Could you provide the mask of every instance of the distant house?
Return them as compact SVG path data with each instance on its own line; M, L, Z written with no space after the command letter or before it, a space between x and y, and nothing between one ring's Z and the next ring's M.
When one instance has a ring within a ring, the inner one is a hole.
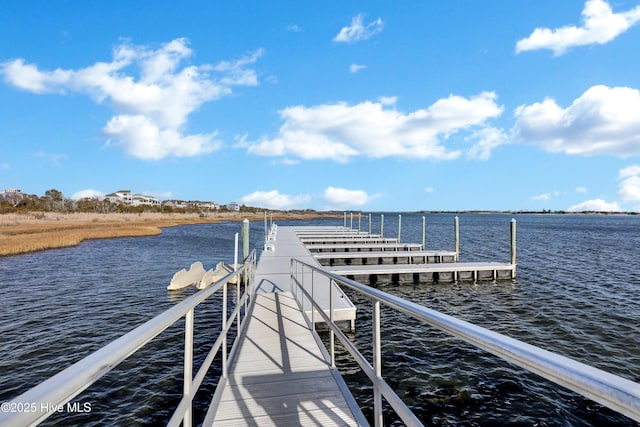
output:
M133 203L133 193L129 190L120 190L113 193L107 194L104 198L112 203L130 205Z
M202 202L198 201L193 203L198 209L205 210L215 210L219 209L219 206L214 202Z
M173 208L181 209L185 209L189 206L186 202L178 200L170 200L163 202L163 206L167 206Z
M31 195L24 193L19 189L15 188L5 188L4 192L0 193L0 201L7 202L13 204L14 206L26 199L37 199L37 196Z
M131 206L142 206L140 205L149 206L160 206L160 201L156 198L152 196L149 196L140 194L136 194L132 196Z
M240 211L240 205L236 202L232 202L228 204L227 203L226 208L230 211Z

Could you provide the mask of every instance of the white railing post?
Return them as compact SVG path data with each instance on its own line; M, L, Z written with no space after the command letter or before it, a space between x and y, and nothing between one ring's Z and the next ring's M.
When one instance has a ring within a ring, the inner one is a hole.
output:
M333 279L329 279L329 309L330 323L332 324L334 323L333 302L333 288L335 283ZM330 344L331 366L335 368L335 334L332 327L330 329Z
M382 399L380 388L377 382L382 381L381 374L381 359L380 326L380 301L376 299L373 304L373 334L372 338L373 350L373 363L374 373L376 380L374 384L374 425L377 427L383 426Z
M189 396L189 399L192 400L193 364L193 346L194 324L194 308L193 308L187 312L185 316L185 336L184 359L184 369L183 392L183 396ZM184 415L183 422L183 427L191 427L192 423L192 402L190 402Z
M222 332L223 336L222 343L222 377L226 379L227 377L227 340L227 333L226 329L227 325L227 282L223 286L223 291L222 314Z
M312 330L315 331L315 308L314 304L315 300L314 291L314 270L311 270L311 322Z
M300 286L303 291L306 291L304 284L304 265L300 263L299 263L302 273L299 280ZM305 292L302 292L301 301L301 308L304 314L304 312ZM296 268L296 276L298 276L298 271Z

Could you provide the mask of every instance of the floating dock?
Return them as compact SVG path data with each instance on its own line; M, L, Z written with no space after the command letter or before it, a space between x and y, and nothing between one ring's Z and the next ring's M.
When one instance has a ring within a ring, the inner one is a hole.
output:
M416 282L472 280L495 280L515 277L515 265L496 263L458 263L456 251L424 251L421 244L399 244L396 239L386 239L339 227L280 227L265 239L265 248L258 262L255 280L256 300L247 322L229 357L229 374L217 388L204 424L211 425L357 425L366 423L354 400L318 338L309 328L303 314L309 319L313 318L309 300L303 300L301 308L292 295L292 258L320 267L320 260L335 265L326 269L334 273L375 285L380 282ZM356 308L346 295L336 286L333 298L334 320L354 325ZM302 274L304 287L311 295L315 286L322 290L333 285L326 276L309 273ZM318 292L320 306L327 312L330 306L327 294Z
M323 344L308 326L302 311L311 319L311 304L304 300L302 310L292 295L291 266L292 257L320 266L297 236L295 227L280 227L276 233L272 233L258 262L255 280L256 299L245 326L232 350L229 359L229 373L227 379L222 379L215 392L204 425L245 426L308 425L354 426L368 424L336 368L331 366L331 360ZM334 285L336 290L333 303L335 321L348 323L353 328L357 308L338 287ZM305 289L332 286L326 277L315 277L305 273ZM317 300L321 307L330 308L329 298ZM310 228L303 228L300 233L311 232Z
M330 358L319 339L309 328L291 292L262 293L257 296L244 333L238 340L230 357L231 363L227 379L220 381L203 425L236 426L355 426L368 424L336 368L331 366Z
M310 253L331 252L367 252L382 251L389 252L412 251L418 251L422 250L422 245L413 243L403 244L399 243L377 242L364 242L358 241L356 242L350 242L330 244L307 244L306 247Z
M359 282L374 285L382 282L387 283L434 283L468 281L491 281L515 279L516 265L507 263L487 262L477 262L473 263L451 263L417 264L367 265L358 265L326 267L326 270Z
M319 261L321 265L325 266L344 265L368 265L391 264L425 264L449 262L452 263L457 261L457 254L453 251L416 251L386 252L382 251L378 252L364 252L329 252L315 253L314 258Z

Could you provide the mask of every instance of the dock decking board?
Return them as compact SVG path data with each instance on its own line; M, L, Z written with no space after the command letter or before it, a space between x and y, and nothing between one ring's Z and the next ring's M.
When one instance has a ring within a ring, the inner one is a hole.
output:
M281 227L272 241L275 250L262 252L257 266L255 299L243 330L233 347L229 362L228 379L222 379L216 390L203 425L243 426L308 425L346 426L367 425L365 419L337 370L331 367L328 354L315 334L309 329L302 312L291 292L290 264L293 257L313 265L319 265L300 240L292 227ZM354 322L356 309L349 299L334 292L334 319ZM313 284L319 288L329 286L329 279L315 275ZM305 289L310 289L311 272L304 274ZM329 307L328 295L318 301L322 307ZM309 301L303 308L309 317L311 311Z
M319 261L323 266L332 265L351 265L400 264L423 264L449 262L456 262L456 253L453 251L419 251L381 252L383 251L373 252L361 251L359 252L318 252L313 254L315 259Z
M353 243L331 244L314 244L306 246L309 251L313 253L324 252L344 252L351 251L355 252L362 251L360 252L383 251L387 251L391 252L396 251L400 252L405 251L418 251L422 250L422 244L382 243L363 243L355 242Z
M354 426L362 424L363 417L350 394L345 395L346 387L335 368L331 368L329 359L308 327L291 293L262 293L257 295L243 335L234 350L227 380L218 387L204 425L244 426L311 425Z

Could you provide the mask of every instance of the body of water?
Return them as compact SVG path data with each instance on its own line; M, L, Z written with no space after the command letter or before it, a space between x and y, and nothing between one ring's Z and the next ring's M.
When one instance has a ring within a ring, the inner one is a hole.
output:
M399 285L380 285L382 290L630 379L640 382L640 307L637 296L640 286L640 216L517 215L518 277L517 282ZM241 230L238 222L166 228L160 236L91 241L75 247L0 259L0 402L13 398L156 315L195 291L171 295L165 289L174 273L200 259L209 269L219 261L233 261L233 235ZM630 420L496 358L398 314L383 309L383 373L426 425L636 425ZM73 400L91 405L90 413L54 415L46 424L119 425L158 425L166 422L182 395L183 325L181 321ZM509 230L510 215L460 215L460 261L510 261ZM203 360L204 345L219 329L219 300L214 299L196 312L196 360ZM453 250L453 214L427 214L427 249ZM371 417L372 394L368 382L343 353L337 362L367 416ZM357 328L351 337L366 355L371 345L370 303L352 295L358 306ZM402 214L402 240L421 243L422 214ZM215 371L195 404L196 421L202 419L216 380ZM397 236L397 214L385 213L385 236ZM263 223L253 223L251 247L258 247L263 236ZM342 220L325 219L285 224L342 225ZM372 232L380 231L380 215L372 215ZM392 424L401 424L389 413L386 418ZM367 219L362 220L362 228L368 228Z

